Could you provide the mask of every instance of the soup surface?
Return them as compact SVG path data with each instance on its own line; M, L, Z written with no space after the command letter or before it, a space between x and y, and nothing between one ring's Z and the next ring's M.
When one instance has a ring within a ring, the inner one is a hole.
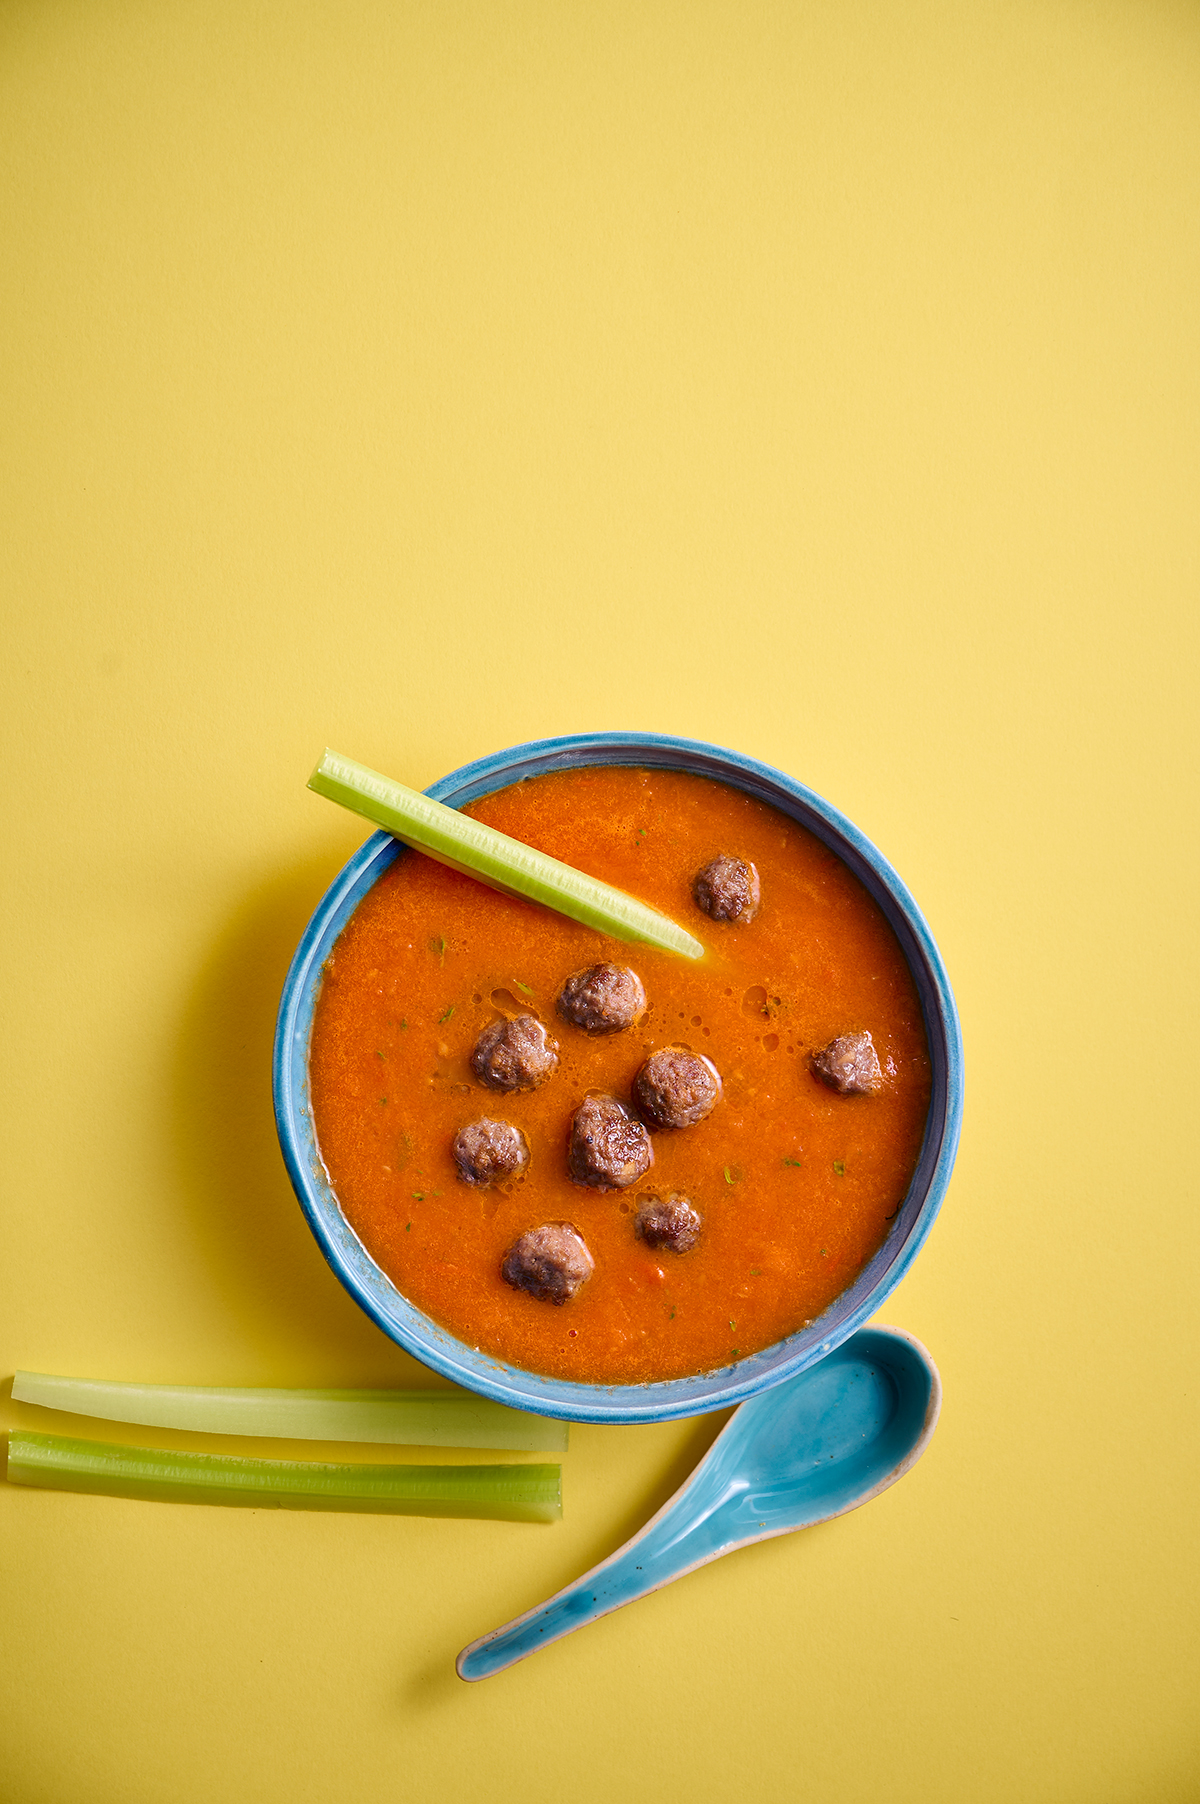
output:
M701 937L711 954L698 964L609 938L530 902L502 896L413 852L402 853L353 913L326 964L309 1053L312 1103L321 1154L344 1213L375 1260L411 1301L467 1343L531 1371L589 1382L632 1383L700 1373L767 1346L818 1316L853 1280L889 1232L918 1156L929 1100L930 1066L918 998L899 946L879 910L844 864L797 823L735 789L685 773L596 766L528 779L470 806L471 815L650 902ZM650 1051L681 1044L713 1061L724 1085L720 1102L697 1126L653 1131L654 1166L629 1190L601 1192L570 1180L566 1155L571 1116L589 1091L629 1100L633 1077ZM596 1269L577 1294L560 1307L513 1288L500 1276L504 1255L524 1233L547 1222L571 1223L585 1239ZM559 1067L539 1089L499 1095L476 1079L469 1058L483 1028L526 1013L538 1016L559 1048ZM647 1012L628 1030L595 1037L561 1019L554 1003L568 975L603 960L635 969L646 990ZM527 1170L497 1186L477 1189L460 1178L450 1147L459 1128L482 1117L514 1123L531 1149ZM761 881L761 906L749 924L708 920L693 900L694 875L722 852L754 862ZM876 1094L842 1096L815 1076L809 1059L840 1035L870 1031L883 1076ZM682 1191L704 1219L696 1245L684 1254L650 1246L634 1232L639 1200Z

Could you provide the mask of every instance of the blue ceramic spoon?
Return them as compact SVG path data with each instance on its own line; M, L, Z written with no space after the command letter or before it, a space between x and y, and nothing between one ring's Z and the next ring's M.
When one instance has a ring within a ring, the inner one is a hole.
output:
M932 1435L941 1405L941 1377L925 1349L912 1336L893 1328L868 1326L800 1375L740 1405L689 1479L639 1533L606 1560L538 1607L467 1646L458 1657L457 1672L467 1682L486 1678L562 1636L742 1546L816 1524L860 1506L897 1481L916 1462Z

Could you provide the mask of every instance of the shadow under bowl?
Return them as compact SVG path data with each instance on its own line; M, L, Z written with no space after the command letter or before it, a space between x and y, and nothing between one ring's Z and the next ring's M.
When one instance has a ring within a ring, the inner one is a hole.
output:
M758 1352L693 1377L630 1385L591 1384L538 1375L472 1349L409 1302L371 1257L342 1213L317 1148L310 1102L308 1064L310 1036L325 963L350 915L402 849L392 835L377 831L353 856L322 899L297 947L283 990L274 1048L274 1094L278 1133L289 1175L318 1244L344 1287L381 1329L416 1358L454 1383L509 1406L580 1422L632 1424L670 1420L733 1406L814 1365L864 1324L898 1284L929 1232L948 1184L957 1147L962 1112L962 1048L958 1014L941 957L914 899L885 858L845 816L802 784L768 765L711 744L657 734L612 732L530 742L493 754L444 777L426 793L455 808L531 776L577 766L612 764L693 772L738 788L791 817L825 843L858 877L895 932L919 995L932 1067L931 1098L924 1139L908 1191L885 1241L855 1280L813 1324Z

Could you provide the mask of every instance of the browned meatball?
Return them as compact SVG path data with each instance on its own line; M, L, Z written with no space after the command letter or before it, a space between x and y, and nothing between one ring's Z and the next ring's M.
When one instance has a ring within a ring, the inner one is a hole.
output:
M608 1095L594 1094L585 1098L572 1119L568 1151L568 1173L575 1182L602 1190L626 1188L643 1177L653 1162L653 1153L646 1127L615 1098Z
M515 1018L496 1021L482 1032L471 1055L471 1065L477 1077L488 1087L503 1091L535 1089L552 1074L558 1065L557 1044L548 1038L545 1027L534 1015L526 1014Z
M670 1046L655 1053L643 1063L635 1077L633 1085L634 1100L641 1114L656 1127L681 1128L694 1125L710 1114L721 1095L721 1080L715 1068L708 1059L691 1053L681 1046Z
M645 1011L646 997L640 978L632 969L608 963L600 963L575 973L567 979L557 1000L558 1011L566 1020L592 1034L598 1035L621 1031L632 1025Z
M882 1086L882 1073L870 1032L841 1035L810 1058L810 1068L827 1085L842 1095L876 1093Z
M455 1136L451 1150L461 1178L472 1185L485 1187L524 1168L529 1162L529 1150L523 1134L511 1123L484 1118L466 1125Z
M507 1283L539 1300L561 1306L576 1294L593 1273L594 1261L580 1233L570 1223L545 1223L523 1234L508 1251L502 1261L501 1274Z
M704 1220L685 1195L673 1193L664 1198L646 1197L640 1202L635 1222L636 1233L652 1247L682 1253L691 1249L696 1243Z
M698 872L693 883L694 898L699 908L715 921L749 923L756 913L760 902L760 881L755 865L736 856L721 854Z

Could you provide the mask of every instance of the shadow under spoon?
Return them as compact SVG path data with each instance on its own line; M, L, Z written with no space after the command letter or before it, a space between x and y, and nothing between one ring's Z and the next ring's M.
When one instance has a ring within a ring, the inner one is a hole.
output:
M902 1330L877 1325L860 1330L814 1367L742 1404L684 1485L634 1538L605 1560L544 1603L466 1647L456 1660L459 1677L471 1682L488 1677L568 1633L744 1545L808 1527L859 1507L900 1479L920 1457L933 1432L941 1406L941 1377L923 1345Z

